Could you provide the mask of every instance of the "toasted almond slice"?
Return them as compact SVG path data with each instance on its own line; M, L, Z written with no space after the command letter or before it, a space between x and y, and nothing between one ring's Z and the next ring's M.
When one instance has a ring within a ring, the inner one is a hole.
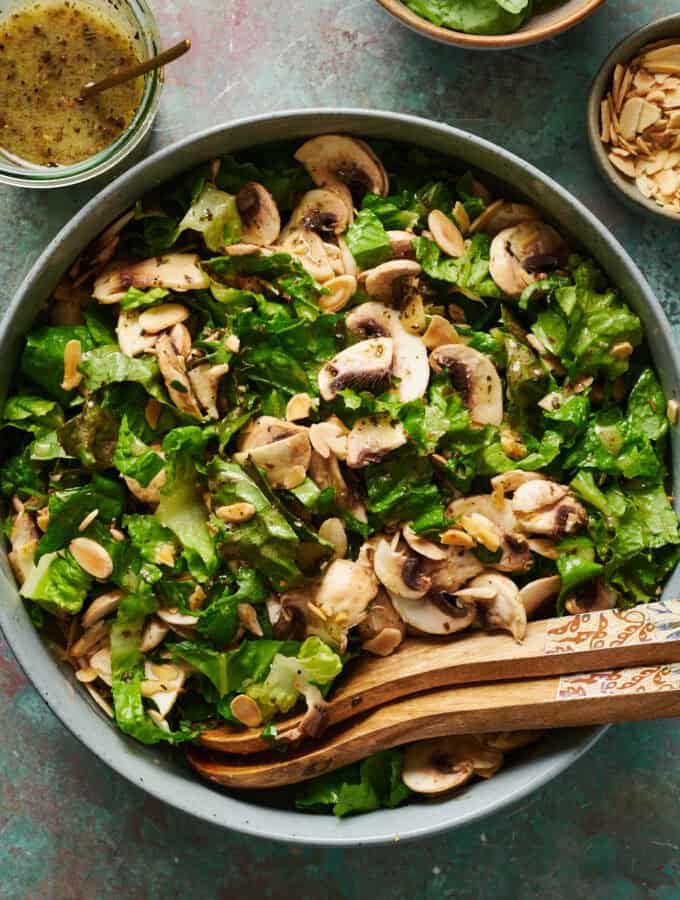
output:
M654 194L655 184L647 175L643 174L636 177L636 186L641 193L647 198L651 198Z
M69 391L79 386L83 378L83 374L77 369L82 359L82 349L80 341L74 339L66 342L63 353L64 375L61 387L64 391Z
M94 681L98 678L98 674L95 670L88 666L86 668L80 669L76 671L75 676L78 681L82 683L90 683Z
M74 658L82 657L89 654L90 652L102 639L107 637L109 628L109 623L102 619L84 631L78 640L73 643L69 649L69 655Z
M626 340L615 344L611 349L612 355L617 359L628 359L632 354L634 349L632 344Z
M119 589L114 589L95 598L82 616L81 623L84 629L88 629L98 622L104 619L113 613L117 608L121 599L124 595L123 591Z
M620 124L611 93L607 97L609 108L611 123L611 134L610 134L612 143L617 144L620 131Z
M110 577L113 571L113 562L107 550L100 544L89 538L80 537L72 540L69 545L70 552L84 571L98 579L105 579Z
M616 103L617 113L620 113L622 107L630 88L632 82L633 74L631 67L627 67L623 76L620 88L619 96Z
M656 48L645 52L642 61L645 68L654 73L680 75L680 44L673 43L668 45Z
M90 524L95 521L99 514L99 509L94 509L87 515L84 518L81 522L78 527L78 532L84 532L88 528Z
M652 150L650 146L645 141L642 136L638 135L636 142L637 145L644 154L648 156L652 154Z
M632 78L632 82L635 88L642 92L645 95L655 83L654 75L647 70L643 68L638 70ZM628 71L632 71L630 66Z
M357 290L357 280L354 276L346 274L336 276L325 282L323 288L329 292L321 296L319 300L319 306L322 311L329 313L336 313L344 309Z
M619 63L617 63L614 70L612 81L612 94L616 108L620 109L622 96L621 91L621 86L625 70L624 66Z
M239 694L231 701L230 710L234 717L243 724L249 727L258 727L262 722L262 716L258 704L250 697L244 694Z
M440 315L435 314L431 318L427 328L422 337L423 342L428 349L436 349L436 347L449 344L461 343L461 338L452 323Z
M461 525L464 530L479 543L481 543L488 551L493 552L499 549L501 541L501 535L499 530L495 523L480 513L471 513L461 517Z
M635 176L635 165L633 161L629 159L625 159L613 153L609 153L609 158L614 167L629 177L634 178Z
M463 235L466 234L470 227L470 220L467 212L464 206L460 201L456 201L453 211L453 217L457 224L459 229Z
M637 129L644 101L640 98L630 98L625 102L621 111L620 120L620 135L627 140L634 139Z
M632 155L630 151L622 147L617 147L611 151L613 155L619 156L623 158L627 158Z
M101 693L94 688L90 683L85 685L87 691L95 702L106 714L110 719L114 719L114 711L111 705L104 698Z
M474 539L464 530L455 528L450 528L443 532L440 538L442 544L446 546L453 546L468 549L472 548L475 544Z
M335 557L340 559L345 558L348 548L348 541L345 526L341 518L332 517L325 520L319 528L318 533L319 537L327 541L333 545L335 549Z
M609 111L609 103L604 99L601 103L600 111L601 115L601 129L600 138L603 143L609 143L610 139L611 117Z
M237 503L221 506L216 509L216 515L223 521L231 523L241 523L246 522L253 518L256 512L255 506L247 502L237 502Z
M664 195L673 195L680 185L680 172L673 170L665 170L655 175L654 179L659 186Z
M671 425L677 425L680 410L680 406L676 400L672 399L668 401L667 406L666 414L669 421Z
M639 119L637 125L637 132L641 132L653 125L661 118L661 111L658 106L643 99Z
M293 422L305 419L309 417L314 406L314 403L308 392L295 394L288 402L285 411L286 421Z
M171 303L165 303L146 310L140 314L139 321L143 331L147 333L158 333L185 321L190 315L188 308L181 304Z
M454 222L440 210L433 210L428 217L428 227L432 234L433 240L441 250L449 256L455 258L462 256L465 251L465 243L462 235Z

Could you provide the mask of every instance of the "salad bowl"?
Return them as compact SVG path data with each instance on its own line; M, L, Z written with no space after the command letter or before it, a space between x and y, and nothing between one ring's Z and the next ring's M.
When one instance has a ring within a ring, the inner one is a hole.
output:
M20 287L0 326L0 401L6 396L23 334L66 271L91 240L146 193L193 166L217 156L285 139L296 140L325 133L342 133L370 139L399 140L407 133L409 143L450 156L479 173L488 183L504 184L511 194L537 206L569 236L573 244L589 251L643 321L652 354L667 397L676 401L680 395L680 360L665 316L639 271L618 243L594 217L555 182L521 160L486 141L450 127L399 114L354 110L320 110L281 112L218 126L161 151L123 175L93 200L52 241ZM208 822L261 837L321 845L359 845L418 837L465 824L506 806L562 772L599 738L602 728L576 729L556 733L499 773L493 780L474 784L452 799L377 812L344 821L284 809L268 796L251 794L227 795L198 781L179 755L140 745L120 734L97 707L77 689L74 678L47 650L22 604L4 553L1 562L0 624L11 647L31 682L66 727L114 770L153 795ZM677 497L678 461L673 434L673 483ZM675 572L665 589L672 596L680 580Z

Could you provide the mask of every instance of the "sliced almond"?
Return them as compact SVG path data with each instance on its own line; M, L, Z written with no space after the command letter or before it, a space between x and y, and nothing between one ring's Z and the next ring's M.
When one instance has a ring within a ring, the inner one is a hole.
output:
M600 138L603 143L609 143L610 141L611 118L609 110L609 103L604 99L601 103L600 113L601 111L601 129Z
M303 420L309 417L314 407L314 402L308 393L299 393L290 398L286 406L285 415L287 421L292 422Z
M441 534L440 539L442 544L446 546L454 546L469 549L475 546L475 541L466 531L456 528L449 528Z
M637 132L642 132L657 122L661 116L661 111L658 106L643 99L637 126Z
M612 94L616 107L620 109L620 104L622 99L621 90L621 86L625 70L623 65L617 63L615 67L612 79Z
M633 75L632 69L629 65L624 74L621 82L619 96L616 104L617 112L619 114L624 101L632 83Z
M479 543L492 553L499 549L501 541L501 534L495 523L480 513L471 513L461 517L461 525L464 530Z
M431 318L427 328L422 337L423 342L428 349L436 349L437 347L449 344L461 343L462 340L452 323L442 316L435 314Z
M83 532L95 521L99 514L99 509L95 509L90 512L81 522L78 527L78 532Z
M680 75L680 44L672 44L647 51L642 58L642 63L647 70L654 73Z
M465 251L465 241L460 231L454 222L440 210L433 210L428 217L428 227L432 235L433 240L441 250L449 256L456 258L462 256Z
M348 541L345 526L342 520L336 517L332 517L325 520L321 525L318 532L320 538L327 541L333 545L335 549L335 557L341 559L346 557L348 548Z
M621 111L620 120L620 127L619 129L621 136L628 140L633 140L636 134L644 101L640 98L635 97L626 100Z
M635 178L635 163L629 159L625 159L618 155L612 153L609 154L609 158L613 166L626 175L631 178Z
M470 219L464 205L459 201L457 201L453 210L453 217L459 229L463 235L467 233L470 227Z
M231 523L241 523L246 522L253 518L256 512L255 506L247 502L238 502L233 504L221 506L216 509L216 515L223 521Z
M100 620L89 628L85 630L78 640L73 643L69 649L69 655L74 658L78 658L89 654L98 643L104 638L108 636L109 627L109 623L104 620Z
M69 545L70 552L84 571L98 579L106 579L110 577L113 571L113 562L107 550L100 544L89 538L80 537L72 540Z
M357 288L357 281L354 276L346 274L341 274L325 282L324 289L329 292L322 295L319 299L319 307L323 312L330 313L336 313L345 308L356 292Z
M69 340L65 345L63 354L64 374L63 380L61 384L62 389L66 391L72 390L78 387L83 378L83 374L78 370L82 357L82 348L79 340Z
M262 716L258 704L250 697L244 694L239 694L231 701L230 708L231 713L237 720L248 727L258 727L262 722Z

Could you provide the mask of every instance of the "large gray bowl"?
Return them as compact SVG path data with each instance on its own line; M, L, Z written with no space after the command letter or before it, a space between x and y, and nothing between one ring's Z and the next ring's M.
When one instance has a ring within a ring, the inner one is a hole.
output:
M680 362L665 315L642 276L624 250L587 209L546 176L513 155L481 139L451 127L408 116L389 113L348 110L307 110L279 113L216 127L161 151L119 178L83 209L49 245L19 289L0 327L0 400L7 391L23 334L72 261L101 230L146 192L179 173L214 156L282 139L299 139L325 132L345 132L365 137L399 140L443 152L480 171L488 180L505 182L515 194L526 197L597 259L643 320L655 361L668 397L680 397ZM56 715L87 746L117 772L159 798L206 821L258 836L322 845L356 845L422 836L463 824L510 804L562 772L595 742L603 730L596 728L562 731L510 765L490 781L477 783L445 802L416 804L397 810L381 811L344 821L271 807L242 796L236 798L200 782L177 755L137 744L119 733L47 650L25 613L4 554L0 563L0 625L26 674ZM676 435L673 439L673 472L676 497L680 492ZM677 594L677 573L667 591Z

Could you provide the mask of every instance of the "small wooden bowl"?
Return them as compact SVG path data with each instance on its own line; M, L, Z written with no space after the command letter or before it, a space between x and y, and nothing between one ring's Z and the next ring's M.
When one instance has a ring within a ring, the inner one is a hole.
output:
M425 36L445 44L471 49L508 49L537 43L556 36L579 23L598 8L605 0L568 0L552 10L533 15L525 25L517 31L509 34L495 35L484 35L470 34L435 25L414 12L400 0L377 0L382 7L408 27Z
M632 60L641 49L647 45L661 40L673 38L680 40L680 14L675 14L652 22L631 34L613 49L603 63L593 82L588 102L587 121L588 138L598 170L608 184L627 205L640 211L641 208L655 218L678 223L680 219L680 213L658 205L653 199L646 198L631 180L621 173L611 164L606 150L600 138L600 104L611 88L613 73L617 64L624 65Z

